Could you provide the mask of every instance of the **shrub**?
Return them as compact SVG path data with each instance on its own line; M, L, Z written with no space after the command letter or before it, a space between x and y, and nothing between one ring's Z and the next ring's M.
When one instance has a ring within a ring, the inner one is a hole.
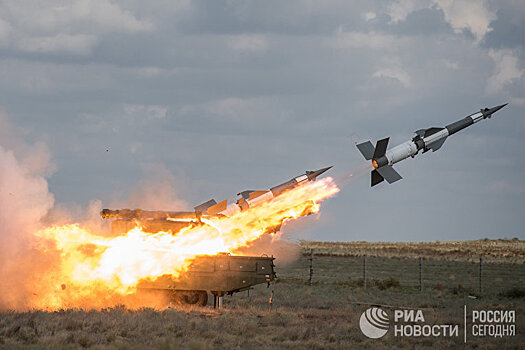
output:
M433 288L435 290L442 291L446 288L440 283L438 283L434 285Z
M500 296L510 298L521 298L525 297L525 289L524 289L517 287L513 287L501 293L500 292Z
M452 288L451 291L453 294L457 295L461 295L468 294L468 290L460 284L458 284L458 285Z
M385 290L391 288L399 288L400 286L400 281L394 278L389 278L382 281L378 280L376 280L374 281L379 290Z

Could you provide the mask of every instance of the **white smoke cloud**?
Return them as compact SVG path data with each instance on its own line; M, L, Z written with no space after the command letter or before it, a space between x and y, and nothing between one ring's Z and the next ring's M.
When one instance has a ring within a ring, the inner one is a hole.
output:
M173 184L180 182L164 165L156 163L155 164L147 163L142 165L143 171L143 179L138 183L137 187L123 197L128 197L124 199L116 199L110 203L110 208L138 208L148 210L158 210L181 211L190 210L190 205L185 201L180 199L178 190L179 186Z
M70 204L66 207L60 204L55 204L54 197L49 191L46 178L51 175L54 169L46 145L42 142L31 144L24 141L22 130L9 124L5 113L0 110L0 280L9 282L0 284L0 310L12 309L25 310L35 306L34 301L43 296L52 296L60 284L51 277L60 266L60 256L51 246L42 250L46 245L34 233L47 226L77 223L91 232L99 234L109 234L109 225L99 215L102 205L100 200L92 200L87 207ZM174 177L160 164L145 164L144 169L145 178L123 203L137 208L181 210L188 208L187 203L178 199L173 185ZM41 290L35 290L34 285L40 286Z
M290 240L285 236L288 236L281 231L274 234L267 234L250 243L246 246L237 249L232 253L241 255L262 256L271 256L275 258L275 263L280 267L285 266L297 260L300 255L300 245Z
M28 256L32 253L31 246L33 239L32 232L40 227L40 222L54 204L54 197L49 192L45 177L49 172L49 154L44 144L40 143L33 145L25 144L14 129L9 128L4 113L0 113L0 123L2 127L0 133L0 280L10 283L0 283L0 308L13 307L23 307L26 276L22 268L23 261L27 261Z

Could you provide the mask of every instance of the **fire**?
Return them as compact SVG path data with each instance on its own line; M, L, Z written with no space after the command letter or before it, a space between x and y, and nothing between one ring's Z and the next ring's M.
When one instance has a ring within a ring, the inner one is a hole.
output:
M39 250L50 253L59 254L57 266L47 272L43 279L55 287L43 288L37 296L36 307L58 308L73 304L89 296L103 299L115 295L123 296L135 293L138 282L144 279L153 279L165 275L177 276L187 269L193 258L199 255L212 255L222 252L232 252L239 247L243 247L267 233L277 231L284 222L306 215L318 212L320 208L319 203L336 194L339 190L332 178L328 177L293 189L271 200L229 217L218 217L203 219L205 225L185 228L173 235L171 232L145 233L138 227L119 237L106 237L92 233L78 224L48 227L34 233L41 240Z

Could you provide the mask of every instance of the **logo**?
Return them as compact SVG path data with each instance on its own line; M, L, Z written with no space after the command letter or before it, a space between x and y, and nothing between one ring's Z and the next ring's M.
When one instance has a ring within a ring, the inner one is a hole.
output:
M371 307L361 314L359 323L362 333L367 337L375 339L383 337L388 331L389 327L389 318L387 313L383 310L379 308L375 307Z

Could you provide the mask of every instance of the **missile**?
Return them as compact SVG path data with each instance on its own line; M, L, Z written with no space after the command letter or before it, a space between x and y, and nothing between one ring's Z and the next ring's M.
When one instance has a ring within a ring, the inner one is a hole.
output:
M302 185L310 181L315 181L316 178L331 168L332 166L313 171L307 171L303 174L289 180L268 190L246 190L239 193L236 195L241 196L235 203L228 204L227 200L218 203L213 199L194 207L195 212L207 215L220 215L231 216L241 211L247 210L250 207L271 199L280 195L289 190Z
M139 225L144 231L153 233L163 231L179 232L184 227L192 227L205 224L206 220L214 217L231 216L237 213L247 210L252 207L281 195L286 192L296 187L301 186L310 181L314 181L322 174L332 167L327 167L313 171L308 171L268 190L257 191L253 190L246 190L236 194L241 197L236 202L228 204L227 200L218 203L213 199L194 207L194 212L172 211L151 211L139 209L103 209L99 214L105 219L113 219L111 225L113 233L124 233ZM279 231L282 223L271 227L265 227L267 233ZM313 213L309 208L303 209L299 216L309 215Z
M456 133L480 121L491 117L496 112L508 104L504 104L491 108L485 108L464 118L443 127L433 127L426 129L422 129L415 131L415 135L412 139L387 150L389 139L388 137L377 141L375 148L370 141L358 144L357 147L366 160L370 160L374 168L371 172L371 187L375 186L385 180L390 184L402 179L401 175L393 168L393 164L397 163L409 157L413 158L421 151L424 153L430 150L434 152L440 149L447 137Z

